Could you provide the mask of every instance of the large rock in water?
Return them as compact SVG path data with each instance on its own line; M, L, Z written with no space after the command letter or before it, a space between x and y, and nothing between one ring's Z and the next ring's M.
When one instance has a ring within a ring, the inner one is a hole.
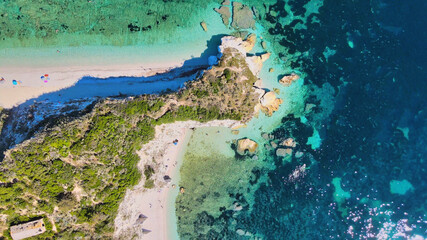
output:
M221 15L222 20L225 26L226 24L227 28L229 24L229 20L231 16L231 12L229 7L225 6L221 6L220 8L215 8L214 10Z
M264 94L260 100L261 107L260 108L267 116L271 116L273 113L274 112L278 110L281 103L282 105L283 101L284 100L277 98L275 93L271 91Z
M293 73L289 75L286 75L282 78L279 80L280 85L281 83L282 85L287 87L291 85L292 83L300 78L300 76L294 73Z
M232 27L236 29L248 29L250 28L255 29L255 21L254 16L252 11L248 6L238 2L233 2L233 10Z
M245 155L246 150L250 153L248 154L253 154L256 152L258 145L256 142L250 139L246 138L238 140L237 145L237 153L241 155Z
M208 28L207 29L207 25L203 20L200 24L204 31L207 32Z

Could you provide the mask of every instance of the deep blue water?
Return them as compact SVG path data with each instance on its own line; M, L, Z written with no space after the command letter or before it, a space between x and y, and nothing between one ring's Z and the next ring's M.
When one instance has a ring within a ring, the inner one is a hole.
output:
M246 232L269 239L424 239L427 235L427 165L426 161L427 151L427 56L427 1L422 0L406 1L355 0L349 1L326 0L318 13L310 16L306 29L297 28L299 20L286 25L281 24L279 18L268 14L271 9L283 17L291 14L284 9L285 1L281 0L272 5L266 5L266 18L272 27L267 30L290 53L308 53L287 62L295 69L307 73L306 84L314 90L328 84L336 90L333 96L333 110L329 115L325 108L315 107L311 113L306 115L308 120L305 124L293 116L284 116L281 126L271 133L276 138L294 137L299 144L296 150L306 153L300 159L294 156L290 164L277 157L272 149L268 156L268 161L274 161L276 169L266 172L254 172L254 176L268 174L268 181L256 191L254 209L250 212L242 212L236 215L231 211L226 211L214 222L201 219L197 224L217 225L207 234L199 236L204 239L236 239L235 229L242 229ZM322 141L320 148L313 150L306 142L313 133L313 125L319 131ZM304 14L304 6L308 1L288 0L294 16ZM412 187L401 193L391 192L391 185L397 181L403 183L409 182ZM333 183L337 179L348 198L340 202L334 199L336 188ZM319 106L322 98L313 91L307 102ZM307 170L297 178L289 178L295 170L305 164ZM335 54L327 58L324 53L327 48L335 50ZM236 236L242 239L251 239L247 236ZM286 57L286 53L280 53L281 57Z
M336 90L334 111L322 121L323 127L319 130L323 141L321 147L315 150L303 144L298 148L307 153L300 159L294 158L291 164L283 164L279 158L275 159L277 169L269 173L268 185L264 184L256 193L256 203L251 215L239 215L238 228L264 235L266 239L406 239L423 236L427 238L427 214L426 210L427 190L426 158L427 154L427 110L426 106L427 84L427 49L426 45L427 33L427 1L342 1L326 0L318 15L319 23L309 23L307 30L295 30L292 23L284 27L279 24L269 31L281 36L281 45L289 48L291 52L310 52L309 57L300 57L292 62L292 67L308 73L307 83L321 87L325 83L331 84ZM289 116L283 119L283 125L272 133L275 137L292 136L300 143L305 143L312 131L297 118ZM333 199L334 187L331 181L337 177L342 178L341 187L352 196L340 205ZM402 195L389 192L391 180L409 181L414 188ZM294 181L283 181L294 169L305 163L309 168L304 176ZM336 54L326 59L322 52L327 47L337 50ZM292 1L296 11L305 1ZM403 135L402 127L409 130L407 138ZM314 121L315 113L307 116L309 121ZM317 103L318 99L313 96L307 101ZM279 14L287 14L284 9ZM279 0L275 8L281 5ZM270 19L273 24L276 19ZM276 158L272 152L271 158Z

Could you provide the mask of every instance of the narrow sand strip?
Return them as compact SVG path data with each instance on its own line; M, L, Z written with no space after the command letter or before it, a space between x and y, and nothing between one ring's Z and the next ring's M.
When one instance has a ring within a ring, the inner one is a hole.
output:
M135 188L127 191L124 200L120 205L118 213L115 220L115 239L151 239L155 240L172 239L176 239L177 233L171 233L171 229L176 229L176 226L170 226L172 223L176 224L176 220L167 219L173 215L171 211L175 211L174 200L169 198L177 196L171 193L178 190L177 182L179 171L178 167L182 161L182 154L184 149L188 142L191 128L200 127L221 126L230 128L241 123L236 121L228 120L217 120L206 123L201 123L193 121L179 122L157 126L155 139L144 145L138 153L141 158L138 167L142 173L147 164L154 168L156 174L151 178L155 179L155 187L147 190L144 186L145 181L144 176ZM148 218L141 222L137 220L141 214ZM163 179L165 175L169 176L173 181L167 182ZM143 234L142 228L152 232ZM177 138L178 144L174 146L173 142Z
M90 76L100 78L128 76L131 77L148 77L156 74L165 72L171 69L171 67L178 66L183 63L169 63L165 64L160 64L156 65L152 64L148 69L140 64L133 64L109 66L99 66L95 65L89 66L66 66L51 68L43 68L43 69L28 67L16 67L0 68L1 75L5 80L0 83L0 107L10 108L24 102L29 99L37 97L45 93L56 91L73 85L84 76ZM49 82L44 82L40 77L47 73L49 76ZM18 80L18 85L13 85L12 80Z

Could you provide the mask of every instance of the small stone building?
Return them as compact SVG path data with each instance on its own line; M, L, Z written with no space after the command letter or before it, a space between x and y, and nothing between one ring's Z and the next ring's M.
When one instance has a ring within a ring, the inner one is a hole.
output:
M10 233L13 240L18 240L23 239L44 233L46 230L45 225L43 219L39 219L34 221L33 221L22 224L16 225L10 227Z

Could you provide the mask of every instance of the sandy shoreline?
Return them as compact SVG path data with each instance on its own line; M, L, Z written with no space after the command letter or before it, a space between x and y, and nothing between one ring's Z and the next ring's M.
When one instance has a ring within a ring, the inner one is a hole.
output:
M241 123L230 120L217 120L206 123L201 123L193 121L179 122L157 126L155 139L144 145L138 153L141 159L137 166L142 172L146 165L152 166L155 170L155 186L152 190L144 188L145 178L142 178L138 185L127 191L124 200L120 205L118 213L115 220L115 232L114 237L117 239L144 239L177 239L177 233L173 232L176 228L176 219L171 219L174 215L175 208L174 204L176 195L179 190L178 182L179 167L182 162L182 155L189 140L191 135L191 128L217 126L232 127ZM140 224L137 220L142 213L147 219ZM164 175L168 175L172 180L169 182L164 181ZM142 229L150 230L151 232L143 234ZM174 146L173 141L178 138L178 144Z
M93 65L89 66L68 66L40 68L26 67L10 67L6 68L0 67L0 77L7 79L0 84L0 107L9 108L18 105L29 99L37 97L43 94L56 91L72 86L83 77L90 76L98 78L119 77L127 76L128 77L147 77L166 72L172 68L181 66L183 62L172 62L165 64L152 64L148 67L144 64L130 64L110 66ZM50 79L46 84L41 78L44 74L48 74ZM23 82L15 86L12 83L13 79Z

